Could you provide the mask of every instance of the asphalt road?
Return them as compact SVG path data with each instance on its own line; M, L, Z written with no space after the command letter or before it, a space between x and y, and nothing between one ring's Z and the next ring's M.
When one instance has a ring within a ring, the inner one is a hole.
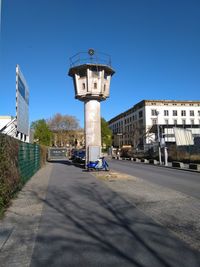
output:
M34 175L19 194L9 209L0 225L0 267L22 267L59 266L76 267L107 267L111 266L118 267L200 267L200 250L198 246L199 237L199 200L184 196L170 189L133 177L124 180L124 175L119 174L120 179L103 180L74 166L68 162L49 163ZM113 166L118 164L120 169L128 170L135 166L130 163L113 161ZM143 165L141 164L137 172L141 174ZM187 206L188 214L182 213ZM194 240L196 246L190 246ZM130 167L123 167L128 163ZM179 227L180 231L174 231Z
M137 177L148 181L180 192L196 198L200 200L200 173L188 171L179 170L170 168L160 167L152 165L132 162L133 161L118 160L109 160L109 165L111 169Z
M106 184L89 173L85 172L78 168L66 164L54 163L49 183L48 190L38 231L31 262L31 267L48 266L81 266L85 267L106 266L113 266L126 267L130 266L145 267L153 266L156 267L198 267L200 262L200 253L188 246L164 227L147 216L142 212L136 208L136 206L106 186Z

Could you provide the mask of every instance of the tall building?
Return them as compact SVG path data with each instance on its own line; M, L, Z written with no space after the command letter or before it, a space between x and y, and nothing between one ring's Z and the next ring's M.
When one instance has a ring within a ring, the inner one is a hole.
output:
M121 147L125 145L130 145L136 148L144 148L145 150L152 146L158 139L158 136L163 137L166 143L175 143L174 127L190 129L192 132L193 137L200 137L200 101L188 101L166 100L143 100L136 104L131 108L113 118L108 122L109 126L113 133L113 147Z
M29 136L30 132L29 125L29 89L25 79L20 69L19 65L17 65L16 68L16 116L0 116L0 133L6 134L25 142L29 142Z

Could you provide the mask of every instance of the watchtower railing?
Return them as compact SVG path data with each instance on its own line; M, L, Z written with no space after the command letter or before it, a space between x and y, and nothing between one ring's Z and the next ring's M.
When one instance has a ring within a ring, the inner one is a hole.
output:
M87 52L80 52L71 57L70 58L70 67L73 67L78 66L84 64L95 64L106 65L110 67L111 67L111 56L107 54L100 52L95 51L91 49ZM92 53L88 53L91 51L92 51Z

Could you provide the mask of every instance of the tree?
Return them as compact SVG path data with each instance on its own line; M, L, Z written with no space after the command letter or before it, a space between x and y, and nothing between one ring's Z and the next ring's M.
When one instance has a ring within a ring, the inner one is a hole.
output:
M51 118L47 120L49 127L53 134L53 136L54 142L53 140L54 145L59 146L64 146L69 145L73 147L77 145L77 139L79 139L81 131L82 131L79 125L79 123L76 117L68 115L62 115L58 113Z
M105 146L107 148L112 145L112 132L108 125L107 121L103 118L101 118L101 132L102 144L103 148Z
M57 113L51 118L47 120L47 123L52 131L60 131L60 132L64 131L68 131L79 130L80 128L79 123L76 117L68 115L62 115L59 113Z
M43 119L42 119L34 122L33 121L30 128L34 130L34 139L36 139L38 143L44 145L49 146L51 141L52 134L45 120Z

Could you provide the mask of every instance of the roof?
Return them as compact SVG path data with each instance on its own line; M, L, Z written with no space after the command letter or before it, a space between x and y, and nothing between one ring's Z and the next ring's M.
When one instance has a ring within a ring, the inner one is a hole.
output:
M0 116L0 119L9 119L11 120L15 117L11 116Z
M92 70L96 69L95 70L95 72L98 68L99 72L101 70L105 70L109 75L113 75L115 72L110 66L102 64L97 64L88 63L84 64L76 66L70 68L68 74L70 76L75 76L73 75L79 73L79 71L88 69L88 68Z

